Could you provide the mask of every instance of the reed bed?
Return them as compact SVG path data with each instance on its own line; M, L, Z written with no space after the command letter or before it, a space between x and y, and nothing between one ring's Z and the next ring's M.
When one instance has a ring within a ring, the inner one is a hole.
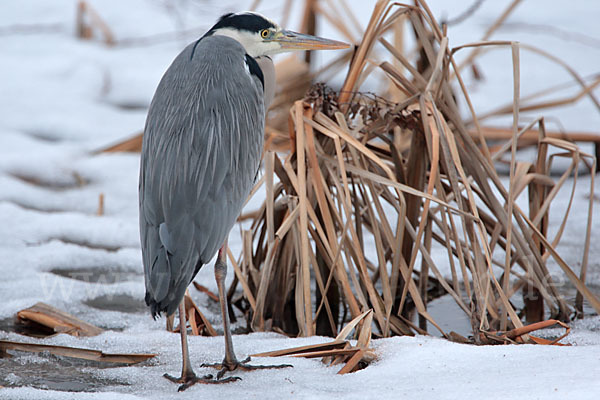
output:
M358 321L357 335L387 336L426 333L431 326L449 339L472 343L507 343L532 331L522 325L552 319L529 327L545 326L583 316L583 299L600 314L600 300L584 285L587 272L594 195L590 194L583 250L577 275L556 251L569 218L581 165L591 174L589 193L593 194L596 159L600 150L600 136L588 133L547 132L543 117L521 126L518 113L525 111L552 112L549 108L568 105L588 97L600 113L600 103L592 91L600 84L600 76L582 77L564 61L545 50L514 42L489 40L522 0L513 0L478 42L450 48L445 26L436 21L425 0L416 0L412 5L382 0L376 3L368 26L363 30L346 0L305 1L301 30L313 34L320 20L334 27L356 47L315 72L310 67L310 58L288 57L276 65L278 91L268 114L265 136L264 171L252 194L267 192L262 207L239 217L252 223L242 233L243 251L238 255L229 254L236 276L228 291L229 302L243 311L252 331L273 330L292 336L318 334L336 337L348 321ZM476 114L461 74L466 69L478 76L477 58L485 52L509 47L512 57L513 101L483 115ZM548 101L547 96L564 88L562 84L525 96L520 93L520 52L533 52L564 68L579 88L577 94ZM468 339L443 330L428 312L428 302L448 293L470 320L473 336ZM550 259L563 271L563 277L578 289L575 304L566 303L547 267ZM558 228L548 231L550 205L561 191L569 191L569 202ZM342 70L347 71L343 87L337 92L324 85L311 86L314 80L327 81ZM101 151L140 151L140 134ZM512 115L512 129L483 126L481 122L500 115ZM531 145L537 150L534 162L520 159L516 149ZM596 157L582 151L572 140L596 142ZM369 76L379 82L381 89L369 94L360 91ZM558 157L569 160L558 178L549 173ZM510 164L509 181L503 180L496 167L500 161ZM412 49L403 48L406 31L414 34L416 46ZM89 19L99 32L108 31L93 14ZM282 21L285 27L293 0L287 0ZM518 309L512 303L521 291L524 305ZM459 113L459 103L467 106L470 116L466 118ZM106 45L125 43L126 39L112 38ZM528 200L524 209L516 202L520 197ZM459 62L455 56L458 52L468 52ZM360 319L372 309L368 323ZM78 16L90 10L83 5Z
M322 84L312 86L303 99L294 101L290 84L299 90L315 77L305 67L299 75L287 75L274 105L276 112L269 118L263 175L254 191L264 188L267 196L259 209L242 217L251 220L250 228L242 231L243 250L239 257L229 254L236 275L228 294L232 303L245 311L250 326L254 331L273 330L293 336L318 334L336 337L344 323L372 310L373 336L381 337L427 333L428 323L448 339L493 344L493 332L521 329L525 323L551 318L565 322L582 313L583 298L599 313L600 300L585 286L594 196L590 197L580 271L577 275L557 251L569 215L580 165L590 170L592 194L597 161L571 141L547 134L543 118L521 127L518 113L526 107L548 108L534 96L522 103L520 92L519 56L524 46L512 41L483 41L450 49L445 31L435 19L424 0L408 5L378 0L369 23L353 53L342 89L338 93ZM512 105L499 109L495 114L513 113L512 135L491 150L461 76L461 69L492 47L509 47L512 55L514 98ZM428 302L447 292L471 321L473 336L470 340L443 330L428 312ZM325 18L353 41L361 36L345 2L306 2L317 18ZM546 264L552 258L579 292L576 304L568 304L558 291ZM556 234L548 236L549 207L560 191L571 190L569 206ZM368 74L378 71L390 85L378 95L359 92ZM538 151L535 162L520 161L516 150L524 134ZM411 59L401 46L402 24L415 34L417 46ZM550 176L551 165L558 156L571 161L560 177ZM510 181L502 180L495 163L503 157L510 159ZM570 69L584 96L591 96L596 82L586 82ZM467 121L459 113L459 99L464 100L472 114ZM517 310L510 299L522 290L525 307ZM471 51L464 64L458 65L455 55L460 51ZM490 29L496 29L517 4L516 0ZM331 68L343 66L349 54L333 62ZM521 208L515 200L526 195L528 208ZM239 284L243 294L234 295Z

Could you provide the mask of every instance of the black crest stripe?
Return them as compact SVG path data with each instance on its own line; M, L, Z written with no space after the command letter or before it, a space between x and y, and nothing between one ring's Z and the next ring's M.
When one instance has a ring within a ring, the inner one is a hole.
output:
M244 30L252 32L259 32L264 29L275 28L274 24L263 17L255 14L234 14L230 13L222 16L214 26L210 29L209 33L221 28L231 28L240 30Z
M227 13L223 15L218 19L217 23L219 23L224 20L236 14L232 12L229 13Z

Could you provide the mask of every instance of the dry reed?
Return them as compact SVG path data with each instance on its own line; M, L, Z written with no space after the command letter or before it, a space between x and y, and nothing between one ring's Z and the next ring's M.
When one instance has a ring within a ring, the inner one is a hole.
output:
M280 90L277 117L270 119L264 163L266 169L259 185L266 186L266 198L260 209L246 216L252 220L251 228L242 232L243 250L238 261L230 254L236 276L230 295L240 282L248 319L253 330L274 330L291 335L337 335L343 323L372 309L375 336L408 335L427 332L427 321L449 339L464 340L442 330L428 312L428 301L447 292L470 318L475 343L491 343L490 332L523 328L523 322L510 300L520 289L540 299L525 302L525 308L546 307L551 318L567 322L574 311L557 290L546 265L552 257L579 292L578 311L584 298L600 313L600 301L585 285L593 200L591 195L580 276L576 275L556 251L569 214L571 202L555 237L548 237L548 214L551 202L572 176L571 203L581 162L591 171L593 189L596 160L569 141L547 135L543 118L521 127L518 113L527 107L544 108L549 104L520 103L519 55L524 46L514 42L479 42L452 49L425 1L419 0L413 6L383 1L377 2L370 21L353 56L340 94L318 84L302 99L285 108L293 97L288 89ZM512 135L492 153L469 98L454 56L457 51L470 48L469 62L490 46L508 47L512 49L514 102L495 113L513 113ZM388 42L383 35L405 21L416 36L418 59L412 63L398 46ZM359 94L360 85L374 68L383 72L393 88L381 96ZM536 162L519 161L516 150L524 135L538 148ZM354 23L345 23L321 5L313 11L351 37ZM510 180L505 187L493 161L510 154ZM556 156L571 159L570 165L557 180L548 173ZM598 82L586 83L570 70L582 88L580 95L593 96L591 90ZM471 110L471 121L465 121L457 109L460 96ZM302 87L312 75L303 70L301 84L286 79L283 85ZM374 49L379 42L393 61L383 61ZM522 209L515 200L525 194L529 198L528 209ZM343 1L326 3L352 14ZM516 4L516 0L491 29L497 27ZM551 149L560 149L560 154L549 155ZM413 317L414 310L420 316L417 324ZM450 270L450 278L443 275L442 270Z

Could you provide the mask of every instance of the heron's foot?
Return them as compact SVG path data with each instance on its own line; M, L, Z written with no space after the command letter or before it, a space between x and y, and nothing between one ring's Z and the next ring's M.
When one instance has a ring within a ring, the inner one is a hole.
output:
M177 378L165 373L163 376L167 379L175 383L181 384L178 389L179 392L183 391L197 383L206 384L220 384L232 382L239 380L242 378L236 377L230 377L223 379L217 378L216 380L211 373L202 377L198 377L194 374L184 376Z
M220 380L224 374L228 371L241 370L246 371L250 371L264 369L279 369L283 368L294 367L290 364L270 365L248 365L252 357L248 357L241 361L235 360L232 362L225 360L221 363L217 363L209 364L205 363L200 366L203 367L210 367L218 369L219 371L217 374L217 380Z

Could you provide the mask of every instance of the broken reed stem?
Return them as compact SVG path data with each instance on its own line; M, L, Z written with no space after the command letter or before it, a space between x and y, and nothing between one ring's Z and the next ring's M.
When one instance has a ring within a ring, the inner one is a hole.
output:
M516 147L517 141L519 114L520 85L519 60L519 49L518 44L514 43L511 46L513 66L513 135L511 143L511 159L509 177L509 183L507 209L507 213L509 216L513 214L513 205L516 199L515 192ZM511 250L512 242L512 231L513 223L508 223L507 228L505 254L504 274L503 285L503 290L506 294L510 291ZM508 312L501 314L501 330L506 330L507 326Z
M305 147L304 124L303 120L304 110L303 101L297 101L294 105L296 133L296 145L298 165L297 164L299 212L299 231L301 243L301 247L300 252L301 256L299 273L301 273L303 308L305 325L300 327L304 335L310 336L314 334L313 323L310 282L308 228L307 204L306 185Z
M103 216L104 214L104 194L100 192L98 200L98 205L96 215L99 216Z
M76 22L76 34L79 39L91 39L93 35L93 28L97 29L104 37L104 43L108 46L113 46L116 42L113 34L111 30L105 22L96 11L89 3L83 0L79 0L77 5Z

